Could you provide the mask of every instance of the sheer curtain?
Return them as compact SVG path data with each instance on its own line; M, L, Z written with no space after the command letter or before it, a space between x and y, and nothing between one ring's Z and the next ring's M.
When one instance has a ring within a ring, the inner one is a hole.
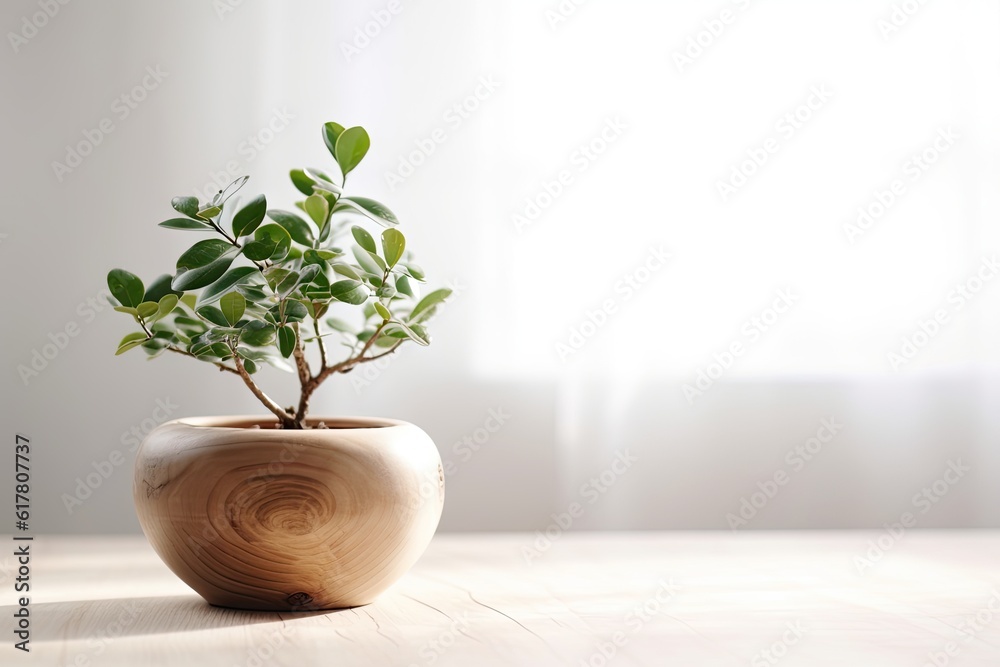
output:
M6 364L13 369L76 316L77 305L98 293L107 266L130 266L152 275L168 269L189 240L155 233L169 196L199 190L231 162L279 207L295 201L286 169L326 164L317 129L327 120L366 126L374 140L370 154L350 179L353 190L390 203L434 285L451 284L457 294L432 327L433 346L406 351L363 384L348 378L314 399L316 412L391 415L421 424L453 465L444 530L537 529L580 502L575 528L721 528L781 472L788 478L740 528L879 526L915 509L914 499L956 462L970 469L920 517L922 526L1000 525L998 438L1000 291L993 255L999 248L1000 7L986 0L937 3L746 1L710 3L508 1L501 3L348 1L121 3L97 1L67 7L3 69L12 92L6 145L21 159L4 167L12 201L2 249L12 275L32 275L36 289L10 293L11 312L33 312L33 319L7 328ZM7 408L43 442L80 442L77 448L50 449L41 503L52 531L134 530L126 475L113 476L80 512L69 517L58 499L165 396L177 400L180 414L247 413L259 408L225 379L179 363L107 362L107 342L121 337L121 322L101 315L28 387L15 391ZM157 64L170 75L65 182L56 183L49 164L105 116L113 100ZM280 113L293 118L252 156L240 148ZM112 415L88 379L130 390ZM62 271L37 273L35 248L55 253ZM278 396L294 389L294 380L269 371L263 378ZM508 415L499 430L484 430L496 411ZM12 26L28 9L9 9Z

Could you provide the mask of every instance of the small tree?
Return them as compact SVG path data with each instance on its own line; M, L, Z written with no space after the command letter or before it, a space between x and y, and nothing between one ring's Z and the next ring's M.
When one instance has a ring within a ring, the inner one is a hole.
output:
M291 182L306 198L295 205L306 215L267 207L265 195L257 196L241 208L226 205L250 177L236 179L206 204L193 197L175 197L170 204L181 216L159 223L169 229L209 233L218 236L197 242L178 258L175 273L158 276L147 288L136 275L116 268L107 275L116 310L130 314L142 330L127 334L119 344L116 355L141 346L152 359L168 351L213 364L223 372L235 373L286 429L304 429L311 396L327 378L393 353L408 340L425 347L430 341L424 325L452 291L440 288L417 299L416 283L424 283L424 272L414 264L395 215L385 205L364 197L343 195L347 176L363 160L371 142L363 127L345 128L333 122L324 124L321 135L337 166L336 177L314 169L291 170ZM301 385L297 406L283 408L260 389L254 378L263 362L297 374ZM359 218L384 227L378 244L366 228L350 223ZM347 352L334 361L330 344L338 338ZM354 324L337 311L350 307L361 313ZM314 371L307 359L306 346L314 347L318 368ZM337 244L353 241L349 254Z

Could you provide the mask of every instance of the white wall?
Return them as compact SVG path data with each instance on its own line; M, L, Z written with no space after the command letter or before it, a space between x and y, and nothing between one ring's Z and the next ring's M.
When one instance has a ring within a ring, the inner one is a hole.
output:
M326 119L368 127L374 148L350 185L392 206L428 274L461 289L434 325L432 347L407 350L374 377L340 378L314 401L316 413L391 415L416 422L430 433L453 466L443 530L540 529L578 500L586 507L579 528L720 528L774 474L787 481L746 524L746 528L879 526L913 510L924 526L1000 526L998 287L988 281L971 299L954 296L997 249L1000 52L998 7L986 0L928 4L884 35L893 2L582 3L564 22L547 13L561 3L407 2L386 15L387 2L70 2L43 22L37 2L18 0L0 8L0 25L17 34L32 20L46 25L9 45L0 62L5 83L0 254L5 290L3 424L32 438L35 527L40 532L133 531L130 457L121 435L151 419L159 401L177 405L173 416L260 412L253 399L234 379L187 360L111 356L128 318L91 309L109 268L120 265L150 278L168 270L193 237L155 227L170 214L169 197L201 191L229 162L273 203L294 201L286 170L328 160L317 130ZM853 242L845 227L898 177L906 187L884 216ZM70 514L61 498L117 450L127 459ZM717 183L772 137L779 148L725 201ZM114 128L72 172L57 174L52 165L107 117ZM888 356L941 309L946 320L913 360L896 369ZM69 325L79 330L38 375L23 381L18 369ZM950 126L958 137L931 167L911 180L905 165ZM702 396L683 392L733 342L744 350ZM790 137L777 124L819 85L833 92ZM438 128L446 138L402 184L385 178ZM617 281L641 271L651 247L663 245L672 258L627 298ZM627 449L637 461L603 494L581 487ZM674 58L725 10L731 20L688 66ZM829 417L844 426L809 462L792 455ZM796 304L758 335L744 328L766 312L781 288L793 292ZM167 74L126 117L117 98L142 82L148 67ZM929 506L918 495L958 459L970 469ZM609 298L616 308L579 350L566 354L571 338ZM624 128L598 158L582 160L578 148L616 120ZM476 452L459 443L483 427L492 409L510 416ZM374 11L387 23L357 54L344 52ZM242 143L273 123L285 126L258 152ZM290 397L294 380L271 371L264 379L276 395ZM465 118L448 111L477 90L483 98ZM543 204L541 215L517 229L528 199ZM542 196L563 171L570 172L550 206ZM0 495L10 497L10 475L3 474Z

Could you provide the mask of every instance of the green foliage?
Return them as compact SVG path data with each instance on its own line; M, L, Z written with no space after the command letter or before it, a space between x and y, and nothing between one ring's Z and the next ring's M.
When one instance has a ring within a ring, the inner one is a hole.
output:
M213 235L194 244L179 256L173 273L160 275L146 287L138 276L118 268L108 273L108 285L117 310L130 316L140 329L127 334L117 345L116 355L141 346L152 359L165 351L178 352L243 375L248 386L256 387L251 378L265 363L304 376L302 406L315 385L334 372L345 372L407 342L429 345L425 324L452 292L446 289L433 290L421 298L417 286L426 279L422 270L414 264L396 215L387 206L370 198L345 194L346 178L360 165L370 148L369 134L361 127L346 128L333 122L323 125L321 136L333 160L328 170L294 169L289 172L294 191L304 196L289 210L271 209L261 193L234 212L226 206L250 177L236 179L205 203L192 196L174 197L170 203L175 214L158 225L173 230L206 232ZM306 414L290 414L263 401L285 424L302 424ZM307 358L324 360L314 373ZM373 224L382 230L377 238L366 226ZM335 350L347 350L337 358L332 355Z

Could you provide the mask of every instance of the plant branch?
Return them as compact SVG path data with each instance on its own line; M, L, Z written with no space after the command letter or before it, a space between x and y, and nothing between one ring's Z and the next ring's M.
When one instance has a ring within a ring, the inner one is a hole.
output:
M293 353L300 382L304 387L311 379L311 370L306 359L299 329L298 324L295 324L293 328L296 335L295 347Z
M202 361L197 355L171 345L167 345L164 349ZM227 371L231 373L239 375L239 372L235 369L226 365L221 362L211 362L222 371Z
M233 356L237 371L250 391L279 419L282 424L283 428L289 428L296 429L301 428L301 424L290 414L282 408L259 388L245 368L233 345L230 343L230 348L233 352Z
M321 361L321 368L325 368L327 365L327 354L324 340L321 336L318 318L313 320L314 329L319 349Z
M325 364L316 375L310 378L308 382L302 385L299 405L297 409L297 416L301 419L306 414L311 396L316 389L330 376L338 372L346 372L358 364L375 359L395 350L398 344L385 353L366 358L364 356L388 322L383 322L376 330L359 353L345 360L329 366Z

